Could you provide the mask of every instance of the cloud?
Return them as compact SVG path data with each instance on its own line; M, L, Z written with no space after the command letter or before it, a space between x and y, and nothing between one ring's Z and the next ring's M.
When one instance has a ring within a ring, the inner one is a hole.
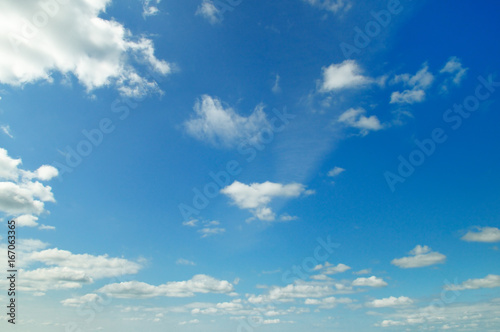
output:
M335 177L339 175L340 174L346 170L344 169L336 166L328 172L327 176L331 177Z
M320 9L331 11L331 12L336 13L342 10L346 11L350 9L352 5L350 1L344 0L303 0L305 1L311 5Z
M432 84L434 80L433 74L428 71L428 65L424 64L420 70L414 75L406 74L408 73L395 76L391 83L397 84L398 83L402 83L406 86L412 88L402 91L403 92L396 91L392 93L390 103L407 104L411 104L421 102L425 99L425 92Z
M211 293L228 294L234 291L233 285L225 280L219 280L207 275L200 274L195 276L191 279L186 281L170 282L157 286L152 285L142 282L135 281L116 283L107 285L99 289L98 292L104 293L113 297L122 298L149 298L161 296L170 297L190 297L195 295L195 293Z
M481 227L477 226L474 230L468 231L461 239L468 242L488 242L486 243L500 242L500 229L493 227Z
M72 289L81 288L83 284L91 284L94 280L82 270L77 270L67 267L52 267L50 268L40 268L28 271L24 270L19 270L23 277L19 284L19 288L24 291L37 292L44 292L48 290L61 289Z
M455 56L449 58L449 60L445 65L440 71L440 73L454 74L454 76L452 80L455 85L459 85L463 78L464 78L468 68L464 68L460 60L460 59Z
M88 254L74 254L69 251L68 251L55 248L31 253L25 257L28 262L40 262L50 266L53 265L60 267L71 269L75 271L79 271L88 276L96 279L119 276L129 274L136 274L142 267L140 264L123 258L112 258L105 255L96 256Z
M225 233L223 232L227 231L223 228L213 227L215 228L206 227L205 228L199 229L198 232L202 234L201 238L205 238L209 236Z
M257 295L247 294L248 301L253 304L263 304L273 302L290 302L297 298L320 298L331 295L336 291L329 285L310 283L299 280L292 284L282 287L275 286L270 288L267 294Z
M339 64L331 64L329 67L323 68L323 80L321 83L320 92L329 92L342 89L351 88L358 88L375 82L374 80L361 74L361 69L354 60L346 60Z
M489 274L485 278L479 279L470 279L464 282L460 285L451 285L445 286L446 289L451 290L467 290L474 289L489 288L493 288L500 287L500 275L496 275Z
M172 65L155 57L153 44L150 39L135 36L121 24L113 19L104 19L100 17L111 2L110 0L91 1L77 0L71 2L55 1L42 2L35 0L29 0L21 2L0 2L0 10L3 14L3 18L0 22L0 29L5 32L0 39L0 48L8 50L0 59L0 83L18 86L43 81L52 82L54 72L66 76L72 73L88 92L100 87L115 86L121 94L129 96L142 96L151 92L161 92L156 82L148 80L137 69L142 66L159 75L166 75L172 72Z
M42 214L45 210L45 202L55 202L51 187L34 180L47 181L58 175L57 169L52 166L46 165L42 166L34 172L24 170L19 168L22 163L21 159L14 159L10 157L5 149L0 148L0 211L13 216L23 215L21 218L20 226L37 226L36 220L39 218L32 216Z
M79 307L86 304L91 303L100 303L104 302L104 299L100 296L99 295L94 293L90 293L79 297L70 298L65 300L62 300L61 303L63 306L72 307Z
M281 92L281 88L279 84L280 82L280 76L278 75L276 75L275 82L272 88L272 92L276 94L280 93Z
M371 273L371 269L365 269L358 271L352 273L358 275L369 274Z
M265 128L270 126L265 114L262 106L257 106L252 114L247 117L242 116L238 114L230 107L224 108L220 100L204 94L195 104L194 109L196 116L184 123L187 133L196 138L217 147L224 147L228 148L233 147L245 139L257 138L258 134Z
M8 125L3 125L1 126L0 127L1 131L6 135L11 138L15 138L14 137L11 133L10 130L10 126Z
M267 205L275 198L294 198L312 193L312 191L306 189L303 184L296 183L292 183L284 185L279 183L274 183L267 181L263 183L253 183L249 185L236 181L235 180L232 184L222 189L221 192L231 198L234 204L235 204L241 209L249 209L253 215L260 220L273 221L276 219L276 215Z
M373 115L369 117L365 117L366 111L362 108L358 108L356 109L352 108L339 115L338 122L342 123L350 127L356 128L361 130L361 134L365 135L369 133L369 131L377 131L383 129L384 127L376 116Z
M195 14L201 16L207 20L210 24L214 24L219 23L222 21L222 17L220 9L216 7L213 1L211 0L203 0L201 4L198 7Z
M347 304L351 303L354 301L352 299L348 298L344 298L326 297L328 298L318 299L306 299L304 303L307 305L318 305L320 308L329 309L336 307L338 303Z
M403 296L398 297L390 296L391 297L380 299L376 299L370 302L366 303L366 306L371 307L377 308L388 307L394 307L407 306L415 302L411 299L407 297Z
M415 268L428 266L438 264L442 264L446 261L446 256L440 253L436 252L432 252L428 246L423 246L417 245L413 250L409 252L411 256L391 260L391 264L395 265L401 268Z
M374 277L376 276L372 276L367 278L363 278L363 277L355 279L352 283L353 286L374 287L383 287L387 286L387 284L382 278Z
M176 262L177 265L186 265L195 266L196 264L192 261L186 260L188 259L179 258Z
M159 10L157 6L160 2L162 0L143 0L143 17L152 16L157 15L159 12Z
M178 323L179 325L194 324L198 324L200 321L197 319L193 319L189 321L182 321Z
M320 264L314 267L312 271L320 271L324 275L329 275L333 274L342 273L352 268L344 264L340 263L336 266L331 264L327 261L324 265Z

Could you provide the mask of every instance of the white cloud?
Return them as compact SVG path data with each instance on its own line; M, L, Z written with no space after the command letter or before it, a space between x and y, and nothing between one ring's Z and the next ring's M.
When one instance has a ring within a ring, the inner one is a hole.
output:
M195 266L196 264L192 261L186 259L180 258L176 261L177 266L178 265L186 265Z
M22 215L15 218L17 226L24 227L34 227L38 226L38 223L36 222L38 219L38 217L31 215Z
M362 108L358 108L356 109L352 108L339 115L338 122L342 123L350 127L356 128L361 130L361 134L364 135L368 134L369 131L377 131L383 129L384 126L382 125L377 117L373 115L369 117L365 117L366 111Z
M198 324L200 321L197 319L193 319L189 321L183 321L179 322L179 325L194 324Z
M157 15L159 12L159 10L157 6L160 2L162 0L143 0L143 17L152 16Z
M346 11L351 8L352 5L350 1L344 0L303 0L305 1L311 5L321 9L330 11L334 13L336 13L342 10Z
M47 181L58 175L58 171L53 166L43 165L34 172L22 170L18 167L22 164L21 159L14 159L10 157L5 149L0 148L0 180L7 180L0 182L0 211L13 216L26 215L21 218L20 226L36 226L37 217L29 216L30 215L39 215L45 211L45 202L55 202L51 187L43 184L37 181L31 181L34 179L38 179L42 181Z
M161 296L170 297L190 297L195 295L195 293L212 293L229 294L233 292L233 285L225 280L219 280L207 275L196 275L191 279L186 281L170 282L157 286L152 285L142 282L134 281L117 283L106 285L97 291L114 297L121 298L149 298Z
M191 227L195 227L198 224L199 220L197 219L190 219L192 220L184 221L182 224L182 225Z
M403 296L398 297L390 296L391 297L380 299L376 299L372 301L367 303L366 306L371 307L379 308L386 307L395 307L406 306L411 305L414 301L411 299L407 297Z
M352 299L348 298L344 298L326 297L328 298L318 299L306 299L304 303L307 305L318 305L320 308L329 309L336 307L338 303L347 304L351 303L354 301Z
M304 282L299 280L292 284L282 287L275 286L270 288L267 294L257 295L247 294L248 301L253 304L263 304L273 302L290 302L297 298L320 298L334 294L335 290L329 285Z
M44 292L53 289L72 289L81 288L83 284L88 284L93 282L93 280L85 271L73 269L68 267L52 267L50 268L40 268L30 271L20 270L20 274L23 276L19 283L19 288L24 291L37 292Z
M314 267L313 270L316 271L320 271L324 275L329 275L333 274L342 273L352 268L346 265L341 263L340 262L337 266L331 264L327 261L324 265L320 264Z
M339 175L340 174L345 171L345 169L340 167L338 167L336 166L328 172L327 176L331 177L335 177Z
M10 126L8 125L3 125L1 126L0 127L0 128L3 133L11 138L14 138L10 131ZM1 96L0 98L1 100Z
M280 82L280 76L278 75L276 75L275 82L272 88L272 92L276 94L280 93L281 92L281 88L279 84Z
M493 227L475 227L475 230L468 231L461 239L465 241L472 242L488 242L486 243L500 242L500 229Z
M365 269L358 271L352 273L358 275L369 274L371 273L371 269Z
M104 299L100 296L97 294L91 293L78 297L71 298L64 300L62 300L61 303L63 306L74 307L79 307L85 304L92 303L100 303L104 302Z
M204 238L210 236L224 233L226 231L224 228L212 227L214 228L207 227L200 229L197 231L203 235L200 237Z
M222 20L221 12L219 8L217 8L212 0L203 0L201 4L199 5L195 14L203 17L208 20L209 23L213 24L220 23Z
M242 209L248 209L253 213L255 217L261 220L272 221L276 219L276 215L267 205L275 198L294 198L304 194L307 195L313 192L306 190L304 184L294 183L284 185L279 183L274 183L267 181L263 183L253 183L249 185L236 181L235 180L232 184L222 189L221 192L231 198L236 205Z
M135 274L143 267L138 263L122 258L112 258L105 255L96 256L87 254L74 254L69 251L54 248L36 252L33 252L26 256L26 261L31 262L41 262L52 267L54 265L60 267L70 269L74 271L79 271L84 274L96 279L119 276L127 274Z
M392 264L402 268L415 268L428 266L437 264L441 264L445 262L446 256L440 253L436 252L432 252L428 246L423 246L417 245L410 253L411 256L395 259L392 260L391 263Z
M100 17L111 2L110 0L89 1L83 0L75 0L70 3L65 1L47 1L28 0L21 2L0 1L0 11L3 15L0 24L0 29L5 32L0 39L0 48L8 50L0 59L0 83L16 86L20 86L41 80L50 82L54 81L52 75L57 72L63 75L73 74L89 92L97 88L113 85L124 95L133 96L141 96L154 91L160 91L156 83L145 78L139 73L137 67L145 65L158 74L165 75L172 71L172 65L155 57L153 44L150 39L136 37L120 23L112 19L107 20ZM30 22L25 18L31 18Z
M396 84L397 83L402 83L406 86L412 88L402 91L403 92L396 91L392 93L390 103L407 104L412 104L418 102L422 102L425 98L425 92L432 84L434 80L433 74L428 71L428 65L424 64L420 70L414 75L407 74L403 74L395 76L392 82Z
M443 73L454 74L453 81L454 84L458 85L462 80L464 78L468 68L464 68L461 62L457 57L453 56L449 60L445 65L440 71L440 73Z
M352 283L353 286L376 287L383 287L387 286L387 284L382 278L374 277L376 276L372 276L367 278L363 278L363 277L355 279Z
M200 140L211 144L218 147L234 147L245 139L257 138L258 134L265 128L269 128L269 123L264 112L262 106L257 106L252 114L247 117L242 116L238 114L230 107L224 108L220 100L204 94L194 105L195 116L184 124L188 134Z
M320 88L320 92L328 92L348 88L358 88L375 82L374 80L361 74L361 69L354 60L346 60L339 64L331 64L329 67L323 68L323 80Z
M500 287L500 275L496 275L488 274L485 278L477 279L470 279L466 281L459 285L450 285L445 287L446 289L453 290L479 289L484 288L493 288Z

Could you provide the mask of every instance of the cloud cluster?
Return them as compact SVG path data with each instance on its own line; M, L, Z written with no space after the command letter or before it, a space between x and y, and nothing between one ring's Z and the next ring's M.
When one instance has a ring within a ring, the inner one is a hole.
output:
M153 43L149 38L135 36L120 23L112 19L108 20L101 17L112 0L89 1L83 0L72 1L52 0L45 1L27 0L22 2L0 1L0 11L3 15L0 24L0 29L5 32L0 38L0 48L8 51L0 59L0 83L19 86L42 80L52 82L54 73L59 73L64 76L71 74L89 91L106 86L114 86L125 96L141 96L151 92L160 92L156 82L146 79L137 69L144 64L149 70L160 75L166 75L172 72L172 65L155 57ZM154 11L147 0L146 3L150 14Z
M445 262L446 256L438 252L434 252L427 246L417 245L414 249L409 252L411 256L401 258L393 259L390 263L402 268L416 268L428 266L437 264L441 264Z
M468 242L485 242L487 243L500 242L500 229L493 227L475 227L474 229L467 232L461 239Z
M305 1L311 5L320 9L330 11L334 13L336 13L340 11L346 11L350 9L352 5L350 1L344 0L303 0Z

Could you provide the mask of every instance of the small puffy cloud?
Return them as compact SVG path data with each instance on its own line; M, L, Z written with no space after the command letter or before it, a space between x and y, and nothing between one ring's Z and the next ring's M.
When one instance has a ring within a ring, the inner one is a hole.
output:
M411 299L407 297L403 296L398 297L390 296L391 297L380 299L376 299L370 302L366 303L366 306L371 307L377 308L388 307L395 307L406 306L411 305L414 301Z
M28 271L24 270L19 271L22 273L23 277L19 284L19 288L24 291L37 292L44 292L51 289L72 289L81 288L83 284L89 284L93 282L93 278L92 278L82 270L77 270L67 267L53 267L49 268L40 268Z
M247 294L248 302L255 304L264 304L274 302L290 302L298 298L320 298L334 294L335 290L330 285L326 285L301 281L297 281L292 284L282 287L275 286L270 288L267 294L257 295Z
M467 232L461 239L468 242L488 242L486 243L500 242L500 229L493 227L475 227L474 229Z
M276 220L276 215L267 205L275 198L294 198L312 193L313 192L307 190L303 184L296 183L286 184L274 183L267 181L263 183L253 183L249 185L236 181L230 185L222 189L221 192L231 198L234 204L238 206L241 209L247 209L251 211L255 217L261 220L272 221Z
M401 268L416 268L428 266L438 264L442 264L446 261L446 256L440 253L436 252L432 252L430 247L426 246L417 245L413 250L409 252L411 256L401 258L393 259L390 263Z
M396 75L392 81L394 84L401 83L410 88L401 92L397 91L392 93L390 103L405 104L411 104L421 102L425 99L425 92L432 84L434 80L433 74L428 71L428 65L424 64L420 70L414 75L406 74Z
M114 297L121 298L149 298L161 296L170 297L191 297L198 293L210 293L229 294L234 291L233 285L225 280L219 280L207 275L199 274L201 275L194 275L192 279L185 281L168 282L158 286L151 285L143 282L134 281L117 283L106 285L97 291Z
M21 159L14 159L10 157L5 149L0 148L0 212L4 212L8 215L17 216L22 215L21 219L20 226L36 226L37 216L45 212L45 202L55 202L51 187L45 185L38 181L32 181L36 179L43 181L47 181L58 175L58 171L53 166L45 165L42 166L34 172L24 170L19 168L22 162Z
M356 109L352 108L339 115L338 122L348 126L349 127L360 129L362 135L366 135L371 131L377 131L383 129L384 127L376 116L373 115L368 117L365 116L366 112L363 108L358 108Z
M318 299L306 299L304 303L307 305L316 305L320 307L320 308L329 309L336 307L339 303L345 304L349 304L353 302L353 300L349 298L344 298L326 297L328 298Z
M327 261L324 265L320 264L314 267L313 270L316 271L321 271L322 274L327 275L342 273L352 268L346 265L341 263L337 265L333 265L328 262Z
M214 24L219 23L222 21L222 17L220 9L216 7L213 1L211 0L203 0L201 4L198 7L195 14L201 16L207 20L210 24Z
M111 0L92 1L80 0L64 3L57 1L49 2L54 6L46 5L44 1L29 0L21 2L0 1L0 11L3 15L0 25L0 29L5 32L0 38L0 48L8 50L0 59L0 83L16 86L21 86L39 81L53 82L53 73L59 73L64 76L74 75L89 92L97 88L115 86L121 94L129 96L142 96L151 92L161 92L156 82L148 80L137 69L145 66L159 75L166 75L172 72L172 65L155 57L153 44L150 39L135 36L125 27L114 19L105 19L101 17L111 3ZM44 20L33 21L34 15L47 18Z
M452 80L454 84L458 85L462 80L464 78L468 68L464 68L459 58L458 58L454 56L449 59L449 60L445 65L440 71L441 74L445 73L449 74L454 75Z
M328 172L327 176L331 177L335 177L339 175L345 171L345 169L340 167L338 167L336 166Z
M383 287L387 286L387 283L381 278L379 278L375 276L372 276L367 278L363 278L363 277L355 279L352 283L353 286L374 287Z
M186 260L188 259L179 258L176 262L177 265L186 265L195 266L196 264L192 261Z
M339 64L333 64L323 69L323 79L321 83L320 92L329 92L342 89L362 87L375 82L373 79L363 76L360 68L354 60L346 60Z
M320 9L325 10L332 11L330 12L336 13L340 11L346 11L351 8L352 5L350 1L346 0L303 0L305 1L311 5Z
M261 105L256 108L253 113L246 117L239 115L230 107L224 108L220 100L204 94L195 104L194 109L196 115L184 123L187 133L197 139L215 146L229 148L234 146L246 139L257 138L258 134L265 128L269 128L269 123Z
M31 215L22 215L15 218L15 219L17 226L22 227L34 227L38 226L37 219L38 221L38 217Z
M104 299L100 296L97 294L91 293L78 297L71 298L64 300L62 300L61 303L63 306L74 307L79 307L86 304L91 303L100 303L104 302Z
M191 319L193 320L186 321L182 321L177 324L181 325L194 324L198 324L200 321L197 319Z
M477 279L470 279L466 281L459 285L449 285L444 288L452 290L461 290L474 289L489 288L493 288L500 287L500 275L496 275L489 274L485 278Z

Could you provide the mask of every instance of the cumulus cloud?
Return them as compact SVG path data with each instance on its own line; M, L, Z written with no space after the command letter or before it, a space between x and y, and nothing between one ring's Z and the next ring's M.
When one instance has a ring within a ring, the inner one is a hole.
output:
M209 23L213 24L220 23L222 20L221 10L215 6L214 2L211 0L203 0L201 4L198 7L195 14L201 16L206 19Z
M212 293L229 294L234 291L233 285L225 280L219 280L207 275L196 275L191 279L186 281L170 282L157 286L152 285L142 282L135 281L116 283L107 285L99 289L98 292L107 294L113 297L122 298L149 298L161 296L170 297L190 297L195 295L195 293Z
M55 202L51 187L33 180L48 181L58 175L57 169L52 166L44 165L33 172L24 170L18 167L22 164L21 159L14 159L10 157L5 149L0 148L0 211L12 216L20 218L18 225L32 227L37 226L37 216L45 212L45 202Z
M270 288L267 294L257 295L247 294L248 301L253 304L263 304L273 302L290 302L297 298L320 298L334 294L335 290L329 285L324 284L310 283L302 281L297 281L292 284L282 287L275 286Z
M321 83L320 92L329 92L342 89L362 87L375 82L372 78L363 76L360 68L354 60L346 60L339 64L333 64L323 69L322 76L323 74L323 79Z
M337 265L333 265L328 262L327 261L324 265L320 264L314 267L312 271L321 271L322 274L327 275L342 273L352 268L344 264L340 263Z
M352 283L353 286L374 287L383 287L387 286L387 283L381 278L379 278L375 276L372 276L367 278L363 278L363 277L355 279Z
M438 252L434 252L427 246L417 245L413 250L409 252L411 256L395 259L392 260L391 263L392 264L402 268L415 268L428 266L438 264L442 264L446 261L446 256Z
M139 71L139 67L146 66L151 71L159 75L166 75L172 72L172 65L155 57L153 44L150 39L135 36L120 23L112 19L104 19L100 17L112 0L89 1L77 0L71 2L56 0L46 1L29 0L21 2L0 1L0 11L3 15L0 24L0 29L5 32L0 38L0 48L8 50L0 59L0 83L16 86L21 86L39 81L53 82L54 72L66 76L72 73L88 91L107 86L114 86L125 96L141 96L151 92L160 92L156 82L146 79Z
M345 169L340 167L338 167L336 166L328 172L327 176L331 177L335 177L339 175L345 171Z
M253 215L260 220L273 221L276 219L276 214L267 206L274 198L294 198L312 193L312 191L306 189L303 184L296 183L286 184L274 183L267 181L263 183L253 183L249 185L236 181L235 180L232 184L222 189L221 192L231 198L234 204L238 206L241 209L249 209Z
M320 9L325 10L332 11L330 12L336 13L340 11L346 11L351 8L352 5L350 1L344 0L303 0L305 1L311 5Z
M500 287L500 275L489 274L485 278L475 279L470 279L466 281L459 285L449 285L444 288L452 290L461 290L474 289L489 288L493 288Z
M209 236L225 233L223 232L227 231L223 228L217 227L209 228L211 227L205 227L203 228L198 230L198 232L202 234L201 238L205 238Z
M425 99L425 92L432 84L434 80L434 75L428 71L428 65L424 64L420 70L414 75L411 75L407 73L395 76L392 82L395 84L401 83L410 88L400 92L401 91L396 91L392 93L390 103L405 104L411 104L421 102Z
M162 0L143 0L143 17L152 16L157 15L159 12L159 10L157 6L160 2Z
M177 266L178 265L186 265L195 266L196 264L192 261L186 259L180 258L176 261Z
M366 112L363 108L358 108L356 109L352 108L339 115L338 122L348 126L349 127L360 129L362 135L367 135L371 131L377 131L383 129L384 126L382 125L377 117L373 115L368 117L365 116Z
M500 229L493 227L480 227L478 226L471 230L466 233L461 239L468 242L488 242L486 243L500 242Z
M265 128L270 126L262 106L257 106L252 114L247 117L242 116L238 114L230 107L223 107L221 100L204 94L195 104L194 109L196 115L184 123L185 127L188 134L200 140L218 147L224 147L229 148L234 146L246 139L257 138L259 133Z
M394 307L407 306L413 304L413 300L407 297L403 296L397 297L391 296L387 298L377 299L376 299L365 304L367 305L365 306L377 308L388 307Z
M94 293L92 293L77 297L69 298L65 300L62 300L61 303L63 306L74 307L79 307L85 304L92 303L100 303L104 302L104 299L100 296L99 295Z

